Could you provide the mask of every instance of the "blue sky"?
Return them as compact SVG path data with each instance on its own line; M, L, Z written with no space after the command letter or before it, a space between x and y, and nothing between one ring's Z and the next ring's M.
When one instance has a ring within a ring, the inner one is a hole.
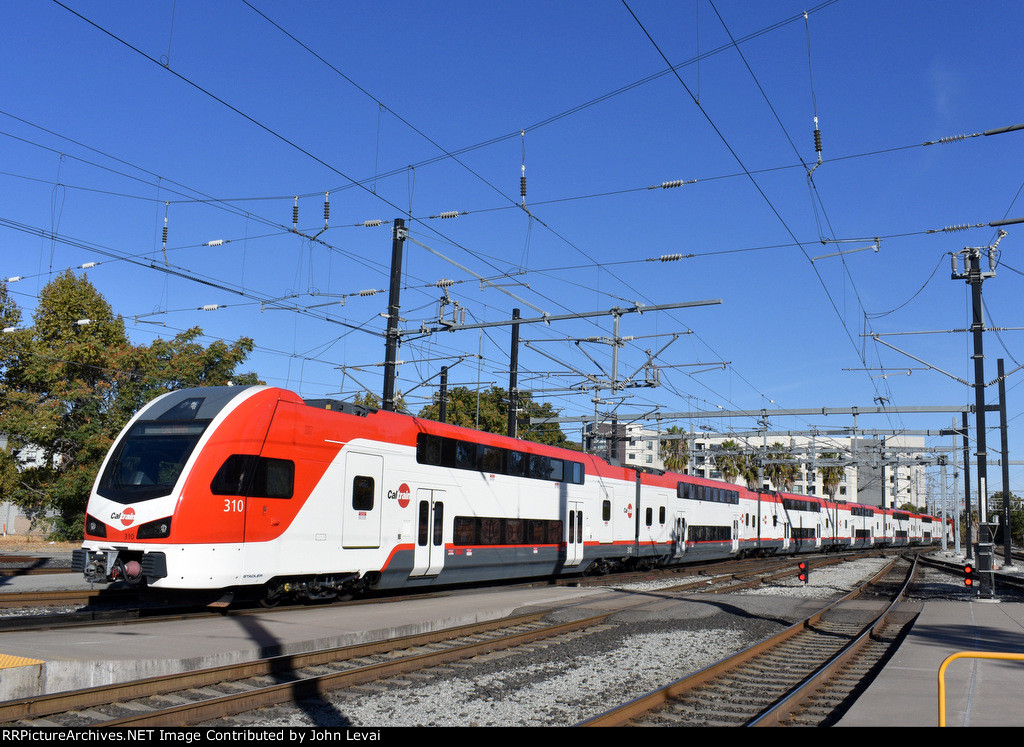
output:
M768 408L773 430L839 429L853 424L841 416L785 416L786 408L965 405L973 400L970 336L969 286L950 277L950 253L995 242L994 221L1024 216L1024 131L930 143L1024 123L1017 31L1024 25L1024 7L1015 2L751 2L693 0L568 3L307 2L154 0L147 2L10 3L0 61L0 273L28 317L51 274L96 261L86 272L141 344L199 325L210 340L252 336L258 348L246 369L307 397L352 397L363 387L380 394L392 220L407 222L401 313L403 330L435 327L444 278L467 323L580 312L702 301L720 304L621 316L620 378L657 363L661 386L601 391L599 410L631 414ZM569 391L612 372L612 346L578 340L611 336L614 321L608 317L523 326L520 384L570 417L594 414L593 391ZM448 364L451 384L508 386L509 328L404 336L397 387L415 412L429 399L439 366ZM1022 224L1006 226L996 276L983 284L989 326L1020 327ZM993 381L999 356L1013 372L1024 360L1020 331L985 334L986 380ZM958 416L891 414L857 419L862 428L938 430ZM1007 379L1012 447L1019 444L1021 370ZM668 420L661 424L747 431L753 419ZM821 165L814 148L814 116L821 132ZM1012 489L1019 493L1024 472L1014 466ZM524 165L528 182L525 209L519 189Z

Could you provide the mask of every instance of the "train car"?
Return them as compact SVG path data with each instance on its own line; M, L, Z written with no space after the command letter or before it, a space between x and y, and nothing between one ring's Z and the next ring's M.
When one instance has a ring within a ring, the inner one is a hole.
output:
M329 400L304 401L292 392L270 386L189 388L158 397L136 414L118 437L102 465L88 503L83 546L74 553L74 567L94 582L121 580L166 594L177 592L218 604L251 597L269 605L286 598L333 599L361 591L611 571L736 556L815 551L822 548L822 502L815 498L760 491L694 477L628 469L587 454Z

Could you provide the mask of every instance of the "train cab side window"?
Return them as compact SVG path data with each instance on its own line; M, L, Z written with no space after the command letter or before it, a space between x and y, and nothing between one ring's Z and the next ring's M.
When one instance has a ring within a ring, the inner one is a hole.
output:
M646 522L646 526L650 527L653 523L653 508L647 507L645 514Z
M235 454L228 457L213 479L210 488L213 495L232 495L253 497L290 499L294 489L294 463L289 460L267 458L254 455Z
M236 454L228 457L219 469L211 484L211 492L215 495L230 495L245 496L247 484L251 477L254 465L258 457L254 455L246 455Z
M294 462L289 460L262 458L258 460L254 481L253 489L249 494L255 497L276 498L292 498L294 487Z
M602 503L602 521L610 521L611 517L611 500L605 499Z
M352 501L352 507L356 510L368 511L373 509L374 505L374 478L369 476L360 476L358 475L353 478Z
M666 508L662 505L659 509L659 524L665 524L666 518Z

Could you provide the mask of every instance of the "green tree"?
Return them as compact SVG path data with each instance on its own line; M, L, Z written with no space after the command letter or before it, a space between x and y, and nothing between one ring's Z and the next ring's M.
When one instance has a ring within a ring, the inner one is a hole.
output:
M80 539L86 503L102 459L131 415L155 396L179 387L258 382L253 373L235 377L234 370L251 352L254 342L245 338L231 344L217 342L205 348L195 341L202 333L196 328L177 335L172 341L156 340L150 347L132 345L126 334L124 323L86 277L68 271L48 283L41 292L31 328L17 334L10 348L4 334L0 391L0 432L8 437L8 450L0 458L0 486L3 496L35 514L54 513L53 536L62 539ZM24 465L17 457L32 453L38 456L33 466Z
M1010 492L1010 523L1011 541L1016 547L1024 542L1024 505L1019 497ZM988 504L990 517L998 515L1001 524L1003 517L1003 494L1000 490L989 498Z
M366 391L355 396L353 400L354 404L380 410L382 402L380 397L373 393ZM395 394L395 411L400 412L407 413L408 411L406 403L401 393Z
M689 458L689 446L688 441L685 437L685 433L679 426L671 426L666 433L674 438L665 438L660 441L659 449L662 460L666 470L683 474L688 464Z
M448 390L447 396L446 419L448 423L491 433L506 434L508 429L508 408L509 398L507 390L496 386L478 392L464 387L455 387ZM579 450L579 446L568 439L558 424L532 425L528 419L557 417L557 411L548 403L536 403L528 393L519 393L518 437L540 443ZM419 417L434 420L439 420L439 397L435 394L433 403L420 410Z

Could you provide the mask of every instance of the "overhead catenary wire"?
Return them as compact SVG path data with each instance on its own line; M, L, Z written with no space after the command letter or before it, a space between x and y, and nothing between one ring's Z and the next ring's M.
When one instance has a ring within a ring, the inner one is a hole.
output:
M477 265L472 262L465 262L468 266L473 267L479 269L478 265ZM490 273L486 271L480 274L486 275L490 276ZM460 214L463 215L467 214L466 211L460 211L459 215ZM449 213L445 213L441 214L442 216L450 214L450 211ZM475 251L476 251L476 247L469 247ZM552 262L554 263L548 263L551 264L557 264L557 262ZM540 306L545 306L545 304L541 303ZM426 243L431 243L428 239ZM667 251L672 251L671 249L667 249ZM387 111L383 114L387 115ZM531 296L527 296L528 298L532 298ZM374 173L376 174L376 168ZM603 291L606 288L602 288ZM613 287L612 290L616 290ZM284 213L283 209L281 212ZM177 230L174 232L177 233ZM688 256L690 256L689 253ZM460 259L462 259L461 256Z

